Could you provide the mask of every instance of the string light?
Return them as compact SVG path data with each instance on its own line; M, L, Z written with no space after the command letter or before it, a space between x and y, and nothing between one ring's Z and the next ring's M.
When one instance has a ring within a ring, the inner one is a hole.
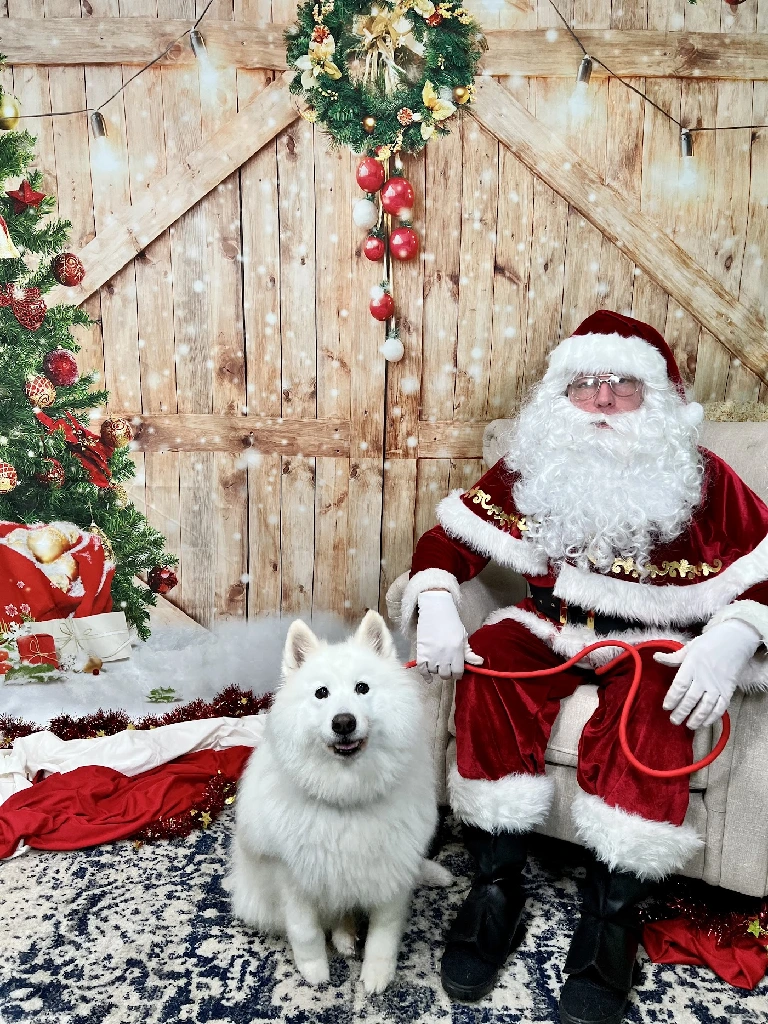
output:
M207 89L215 87L218 81L218 74L211 62L202 33L196 29L192 29L189 34L189 41L197 62L201 86Z
M693 158L694 154L693 137L691 132L688 128L683 128L680 133L680 144L681 156L684 158Z
M590 112L591 106L588 96L588 89L593 67L593 62L590 56L585 53L579 65L575 87L569 101L569 109L574 117L584 117Z
M91 151L93 167L97 170L106 173L115 169L118 164L117 158L110 144L106 122L104 117L98 109L90 114L90 121L93 143Z

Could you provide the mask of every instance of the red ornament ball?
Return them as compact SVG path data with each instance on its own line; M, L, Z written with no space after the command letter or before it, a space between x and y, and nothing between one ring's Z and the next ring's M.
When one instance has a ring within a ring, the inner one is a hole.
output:
M0 462L0 492L4 493L12 490L16 487L18 480L16 470L11 464L4 462Z
M414 202L414 191L411 183L401 176L395 176L388 179L383 186L381 194L382 205L386 213L398 216L404 211L412 209Z
M390 238L390 252L393 258L400 261L408 261L412 260L417 256L419 249L419 243L417 234L412 228L405 226L401 226L392 231Z
M57 255L52 263L52 271L55 278L60 284L69 287L73 287L79 284L83 279L85 275L85 269L80 259L73 253L65 252Z
M394 301L390 293L386 292L382 292L381 296L377 295L371 299L369 306L370 313L377 321L385 321L394 315L395 306Z
M65 349L55 349L46 354L43 364L43 371L46 376L57 387L73 385L79 378L79 372L75 356L69 351Z
M65 473L64 469L59 461L52 458L44 460L46 464L47 468L36 475L36 479L40 482L56 487L62 487L65 481Z
M25 392L29 400L37 407L44 408L51 406L55 402L56 396L56 392L54 387L50 380L45 376L41 375L30 375L27 379L25 387Z
M119 448L128 445L133 438L134 434L132 427L125 419L117 418L110 418L103 421L101 425L100 432L101 439L104 444L113 448Z
M427 24L431 27L436 27L440 25L443 20L443 16L441 12L435 11L431 16L426 19Z
M46 304L38 288L21 289L14 285L10 285L12 296L10 302L13 313L19 323L31 331L36 331L43 323L47 310Z
M148 582L150 589L154 592L162 595L167 593L175 587L178 583L178 578L171 568L156 566L148 574Z
M363 253L368 260L373 261L379 261L383 258L385 251L385 245L384 240L379 237L370 234L365 240L363 244Z
M383 165L380 161L372 157L365 157L359 161L356 171L356 180L361 189L367 193L375 193L380 189L385 179L385 173Z

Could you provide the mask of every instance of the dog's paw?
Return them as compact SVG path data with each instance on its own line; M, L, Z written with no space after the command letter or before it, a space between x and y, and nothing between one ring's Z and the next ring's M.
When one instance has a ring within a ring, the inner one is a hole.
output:
M360 979L366 993L370 995L383 992L394 979L396 963L392 960L381 958L366 958L363 963Z
M304 979L309 985L316 986L328 982L330 979L329 964L326 958L314 960L305 961L295 964Z
M425 885L435 887L448 887L455 881L454 877L450 871L435 861L423 859L419 876L419 882Z
M331 937L332 943L337 952L346 957L353 956L355 951L355 947L356 937L354 929L349 923L345 922L333 929Z

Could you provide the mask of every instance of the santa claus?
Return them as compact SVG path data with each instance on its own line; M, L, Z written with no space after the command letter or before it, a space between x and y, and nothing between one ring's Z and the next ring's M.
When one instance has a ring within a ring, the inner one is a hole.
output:
M716 455L696 446L702 407L689 403L671 349L652 327L614 312L598 311L552 351L547 372L519 417L505 457L466 492L454 492L437 506L438 526L420 537L403 601L403 623L416 622L417 663L425 675L460 678L455 695L456 763L450 767L448 785L452 809L463 825L466 846L477 862L478 876L449 931L441 971L443 987L454 999L477 1000L490 992L519 935L523 903L521 880L529 832L548 817L554 789L545 772L545 749L561 700L583 683L595 660L540 680L480 676L468 666L527 671L555 667L597 639L678 639L686 645L673 655L642 650L643 678L630 723L629 742L641 762L663 769L691 763L693 730L720 720L737 685L756 680L753 657L768 635L768 509ZM576 832L595 855L565 967L568 977L560 996L560 1017L567 1024L620 1022L631 986L638 940L633 910L654 881L682 868L702 840L686 823L689 777L657 778L639 773L627 760L618 741L618 724L634 671L629 658L599 678L599 706L581 733L578 766L579 797L571 808ZM524 574L531 595L520 604L497 612L469 639L459 617L460 585L480 572L491 559ZM619 650L603 648L594 654L607 663Z

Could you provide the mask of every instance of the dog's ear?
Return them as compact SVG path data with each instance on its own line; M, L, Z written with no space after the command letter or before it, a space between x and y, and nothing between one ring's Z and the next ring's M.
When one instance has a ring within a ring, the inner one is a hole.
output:
M320 641L312 631L308 625L298 618L291 625L288 631L283 656L282 669L285 676L301 667L311 653L320 646Z
M368 610L355 634L355 640L367 646L380 656L387 658L395 655L395 646L390 632L382 616L375 611Z

